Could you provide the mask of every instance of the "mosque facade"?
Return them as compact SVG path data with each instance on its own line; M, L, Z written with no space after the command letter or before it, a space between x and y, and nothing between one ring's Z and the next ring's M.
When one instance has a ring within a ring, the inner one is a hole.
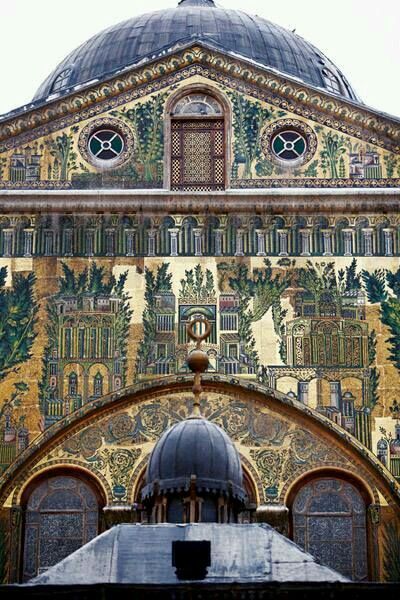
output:
M32 103L0 118L0 581L28 581L116 523L150 521L141 496L150 452L166 430L190 415L192 381L186 358L194 345L186 330L191 320L207 319L211 331L204 345L210 365L203 377L202 413L232 439L240 457L247 502L237 517L240 523L269 522L327 566L356 581L399 581L400 513L400 220L400 120L364 106L341 71L321 52L299 36L256 16L215 7L213 0L182 0L177 7L137 17L102 32L71 53L41 85Z

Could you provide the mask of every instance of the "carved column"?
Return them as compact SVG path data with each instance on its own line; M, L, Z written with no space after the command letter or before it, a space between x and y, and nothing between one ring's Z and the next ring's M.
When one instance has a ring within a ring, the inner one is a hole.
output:
M236 231L236 239L235 252L235 256L244 256L243 245L243 240L244 230L239 228Z
M364 245L364 255L367 256L372 256L373 254L373 229L371 228L366 228L362 230Z
M25 229L23 233L23 253L24 257L31 257L33 253L33 229Z
M321 233L322 233L323 247L323 256L332 256L332 231L330 230L322 230Z
M172 228L168 229L170 236L170 256L174 257L178 256L178 240L179 228Z
M126 242L126 252L127 256L134 256L135 254L135 239L136 231L135 227L130 229L125 230Z
M223 252L223 235L225 230L223 228L219 228L214 230L215 254L215 256L222 256Z
M157 230L155 229L149 229L147 233L148 235L148 256L155 256L156 254L156 236Z
M12 229L4 229L3 232L3 256L6 257L10 257L13 255L14 245L14 230Z
M384 246L385 256L393 256L393 230L391 229L383 229L384 239Z
M265 232L265 230L263 229L257 229L255 231L257 238L257 256L266 256Z
M344 256L352 256L353 254L353 230L351 229L343 229L344 251Z
M279 256L288 256L288 234L287 230L278 230L278 252Z
M312 250L311 249L311 234L310 230L306 229L303 229L299 231L300 237L300 252L301 256L310 256Z
M195 256L201 256L203 255L202 250L202 239L203 229L201 228L193 228L194 238L194 242Z
M110 229L106 229L105 234L106 256L114 256L115 252L115 230L112 228L108 228Z
M23 508L18 506L19 507L13 507L10 512L10 531L9 554L9 583L18 583L20 580L21 563L22 557L21 555L22 551L22 536Z

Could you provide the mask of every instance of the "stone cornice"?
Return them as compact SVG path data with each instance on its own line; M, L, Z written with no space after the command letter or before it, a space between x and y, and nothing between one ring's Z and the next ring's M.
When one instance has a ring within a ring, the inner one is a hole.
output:
M75 190L23 191L7 190L0 191L0 210L3 214L78 213L107 213L172 214L221 214L225 213L260 214L314 214L318 212L322 214L356 214L400 213L400 188L378 189L326 189L282 188L259 190L228 190L224 192L200 193L171 192L163 190Z
M354 102L330 94L294 79L241 58L220 52L210 45L202 43L189 45L160 58L149 61L101 82L38 106L10 116L0 123L0 143L35 130L37 138L43 134L43 127L53 123L53 130L62 128L115 106L148 94L177 81L173 76L183 71L181 80L191 75L200 74L233 87L244 93L248 93L274 105L335 129L400 153L400 123L397 119L381 114Z

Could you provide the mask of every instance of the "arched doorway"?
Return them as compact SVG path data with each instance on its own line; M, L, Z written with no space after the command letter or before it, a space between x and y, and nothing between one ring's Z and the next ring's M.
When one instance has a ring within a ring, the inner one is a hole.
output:
M331 476L316 478L307 482L299 489L294 499L292 507L292 516L293 538L296 543L318 559L323 564L328 566L355 581L363 581L368 579L366 504L360 492L353 484L338 477Z
M75 476L60 474L39 481L28 490L26 501L23 556L23 581L27 581L64 558L98 535L99 531L99 498L92 486L88 483Z
M171 117L171 189L183 191L216 191L225 189L225 123L223 106L212 95L199 91L194 91L177 100L172 110Z

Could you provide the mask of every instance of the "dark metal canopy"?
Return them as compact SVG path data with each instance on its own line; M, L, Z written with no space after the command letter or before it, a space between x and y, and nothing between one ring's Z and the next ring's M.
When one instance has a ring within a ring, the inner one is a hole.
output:
M152 451L149 461L146 476L147 483L141 495L145 498L153 495L156 488L158 493L173 493L190 489L192 475L196 476L196 490L203 490L221 494L231 494L244 503L245 497L245 492L243 488L243 475L239 455L232 442L227 435L221 428L201 417L187 419L175 425L163 434Z
M177 7L144 14L113 26L94 36L71 53L49 76L37 91L34 101L46 98L54 91L64 95L75 86L96 79L103 79L122 69L143 59L153 57L179 44L186 44L192 41L204 41L223 51L236 54L299 79L308 84L332 90L329 86L324 69L337 79L340 91L332 92L357 101L356 95L343 75L332 62L311 44L298 35L257 16L252 16L240 11L217 8L212 0L182 0Z

